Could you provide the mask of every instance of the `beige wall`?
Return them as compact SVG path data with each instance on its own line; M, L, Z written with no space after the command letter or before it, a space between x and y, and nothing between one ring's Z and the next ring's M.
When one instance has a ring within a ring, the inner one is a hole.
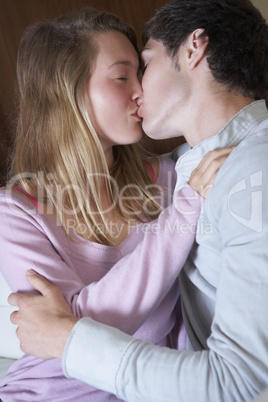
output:
M252 3L261 11L263 15L266 19L267 22L268 20L268 0L252 0Z

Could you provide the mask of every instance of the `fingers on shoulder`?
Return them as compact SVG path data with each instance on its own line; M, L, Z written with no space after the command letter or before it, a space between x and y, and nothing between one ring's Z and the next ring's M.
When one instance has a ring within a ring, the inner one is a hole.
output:
M200 165L201 170L204 172L207 170L209 170L213 172L217 172L226 160L234 148L235 147L232 147L228 148L222 148L211 151L208 152Z
M234 147L219 148L214 150L209 151L206 155L205 158L209 160L215 160L222 157L223 156L227 157L233 150L236 147L232 146Z

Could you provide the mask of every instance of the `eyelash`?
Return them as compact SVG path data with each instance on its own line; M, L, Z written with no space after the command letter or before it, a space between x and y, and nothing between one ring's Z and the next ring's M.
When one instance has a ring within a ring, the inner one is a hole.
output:
M116 79L118 79L118 80L122 81L126 81L129 79L126 77L120 77Z

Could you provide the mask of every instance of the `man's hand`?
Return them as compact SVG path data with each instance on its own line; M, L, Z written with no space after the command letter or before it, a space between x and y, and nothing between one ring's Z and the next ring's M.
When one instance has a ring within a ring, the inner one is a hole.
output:
M32 286L42 294L40 295L29 295L17 293L12 293L8 298L8 303L19 308L19 310L12 313L10 318L12 323L18 326L16 333L20 341L20 346L22 351L42 359L61 358L68 337L73 327L78 320L72 313L59 288L52 284L43 277L32 270L27 271L27 279Z

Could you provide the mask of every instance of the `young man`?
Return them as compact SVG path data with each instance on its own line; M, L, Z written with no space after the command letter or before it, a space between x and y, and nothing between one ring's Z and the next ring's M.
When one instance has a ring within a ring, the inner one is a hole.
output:
M220 171L215 185L206 200L203 213L200 218L195 244L180 277L183 318L186 330L186 351L177 351L146 344L114 329L85 318L79 321L73 316L57 288L37 275L29 276L30 283L45 296L10 295L10 304L19 305L20 313L13 313L12 321L19 326L18 335L25 351L43 358L62 357L65 376L74 377L115 394L121 399L129 401L249 401L268 387L268 333L268 290L267 249L268 211L266 207L268 200L267 174L268 170L268 114L264 99L267 95L268 81L268 27L261 15L248 0L175 0L162 7L146 25L145 46L142 55L145 70L143 80L144 95L140 107L145 132L154 139L184 135L191 149L179 159L176 166L178 177L177 189L186 183L192 171L208 151L227 146L237 146Z

